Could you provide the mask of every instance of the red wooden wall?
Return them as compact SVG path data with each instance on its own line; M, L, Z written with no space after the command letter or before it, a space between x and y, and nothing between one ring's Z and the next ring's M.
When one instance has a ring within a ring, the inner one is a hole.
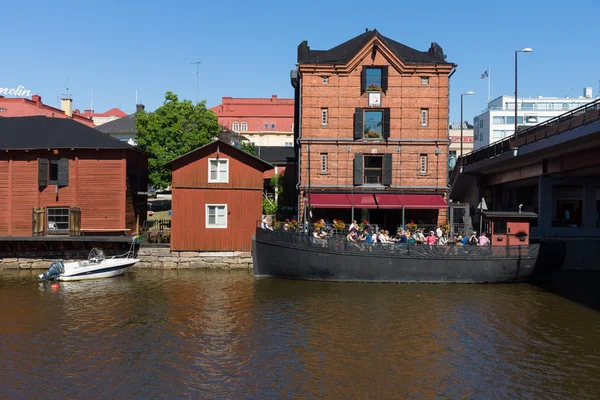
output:
M172 166L172 220L171 249L182 251L250 251L252 246L252 236L262 215L263 181L263 172L266 168L265 164L238 150L222 144L219 145L219 159L229 158L229 183L208 183L208 158L217 158L217 147L218 141L174 162ZM206 228L206 204L227 204L227 228Z
M5 151L0 153L0 236L32 236L32 208L37 207L65 207L76 206L81 208L81 228L86 229L131 229L132 233L136 228L135 224L126 223L127 203L127 154L132 151L118 150L61 150L56 154L52 151L31 150L33 151ZM69 158L69 185L59 188L55 185L49 185L43 188L38 187L38 158ZM147 177L147 159L141 165L142 174ZM132 187L130 191L146 191L146 187ZM140 218L146 217L145 212Z

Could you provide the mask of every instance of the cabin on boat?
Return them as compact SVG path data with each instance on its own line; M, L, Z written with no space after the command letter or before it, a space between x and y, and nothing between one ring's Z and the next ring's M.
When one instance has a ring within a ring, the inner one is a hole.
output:
M0 203L0 237L53 236L125 236L136 232L147 218L147 200L144 194L147 190L148 168L148 154L138 148L111 137L93 128L69 119L33 116L29 117L0 118Z
M172 170L172 202L171 249L178 251L250 251L252 247L252 236L262 217L263 191L263 173L274 166L246 152L220 140L216 140L171 161L165 165Z
M489 211L483 211L486 220L485 227L485 231L489 238L492 246L522 246L530 244L530 240L531 222L537 219L537 214L532 212Z

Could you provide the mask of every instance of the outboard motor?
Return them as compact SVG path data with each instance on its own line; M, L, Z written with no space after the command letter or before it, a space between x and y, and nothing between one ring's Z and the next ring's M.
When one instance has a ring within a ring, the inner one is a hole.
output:
M51 264L48 271L39 275L39 279L43 281L50 280L56 280L60 275L60 274L64 273L64 266L63 262L59 261L58 261Z

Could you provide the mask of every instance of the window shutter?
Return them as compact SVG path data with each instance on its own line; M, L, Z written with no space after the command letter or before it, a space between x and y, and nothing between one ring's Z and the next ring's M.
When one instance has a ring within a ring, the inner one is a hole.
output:
M359 140L363 138L364 137L363 130L363 110L360 108L355 108L354 119L354 140Z
M390 136L390 108L386 108L384 109L383 110L383 138L387 140Z
M361 76L361 95L365 93L366 89L366 79L367 81L366 67L364 66L362 67Z
M354 161L354 185L362 185L364 181L363 180L364 169L363 166L364 162L362 154L355 154Z
M70 236L80 236L81 222L81 211L79 207L70 207L70 223L69 227L70 233L69 231Z
M38 186L41 187L45 187L48 185L49 169L49 160L47 159L40 158L38 161Z
M386 186L391 186L392 184L392 154L384 154L383 159L383 171L382 184Z
M382 66L381 69L381 83L382 91L385 92L387 91L388 87L388 66Z
M61 158L58 163L58 179L57 184L59 187L63 187L68 186L69 182L69 160L66 158Z

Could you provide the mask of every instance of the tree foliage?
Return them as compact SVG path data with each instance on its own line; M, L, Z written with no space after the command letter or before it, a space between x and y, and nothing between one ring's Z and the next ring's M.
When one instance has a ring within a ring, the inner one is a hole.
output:
M252 142L241 142L239 148L239 149L244 151L252 155L257 156L258 152L256 147L254 143Z
M165 189L171 184L171 171L163 167L164 164L186 153L209 143L220 131L216 114L207 108L205 101L199 103L195 105L189 100L179 101L177 95L169 91L165 95L165 100L162 106L150 114L144 111L136 112L137 146L155 156L149 159L149 185L153 186L158 189Z

